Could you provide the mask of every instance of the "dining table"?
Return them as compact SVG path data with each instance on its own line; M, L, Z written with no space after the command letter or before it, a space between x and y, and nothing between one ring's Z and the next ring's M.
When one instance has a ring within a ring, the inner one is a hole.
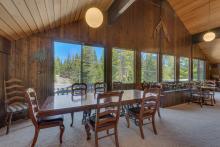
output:
M70 94L64 95L60 95L48 96L45 101L40 107L40 111L38 112L38 116L41 117L43 117L55 115L66 114L75 112L88 111L86 110L96 109L97 103L97 95L94 95L94 93L88 93L85 95L74 95ZM124 91L121 102L121 105L125 105L134 104L140 102L142 97L143 97L143 91L141 90L122 90Z

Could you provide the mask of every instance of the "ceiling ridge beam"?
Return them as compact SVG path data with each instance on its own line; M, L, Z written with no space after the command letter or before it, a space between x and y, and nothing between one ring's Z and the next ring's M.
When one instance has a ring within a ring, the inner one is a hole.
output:
M116 21L118 17L124 13L136 0L115 0L111 6L110 7L108 11L108 23L111 24Z

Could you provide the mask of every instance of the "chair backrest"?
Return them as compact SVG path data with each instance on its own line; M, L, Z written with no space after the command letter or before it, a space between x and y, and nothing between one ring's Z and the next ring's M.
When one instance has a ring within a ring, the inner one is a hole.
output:
M34 125L36 126L38 125L37 122L37 115L39 111L39 107L37 98L36 91L32 88L28 88L26 91L25 97L28 103L29 109L29 116L31 119Z
M9 81L4 81L5 97L5 103L9 105L15 102L25 102L25 97L24 99L25 94L25 91L24 82L21 80L13 78L14 79L7 80Z
M74 83L72 86L72 95L83 95L87 94L87 84L83 83Z
M120 111L121 101L123 93L123 91L119 92L108 92L100 94L98 94L97 99L96 119L96 127L105 123L117 123L118 119L119 119ZM107 117L103 119L103 116L114 116L112 117Z
M106 83L102 82L98 82L94 84L94 91L95 95L97 93L102 93L106 92L107 88Z
M146 88L145 90L144 88L143 98L142 96L141 104L140 117L142 117L142 118L149 114L154 115L156 112L158 105L160 97L160 88Z
M113 82L112 87L113 90L122 90L122 82Z
M143 90L147 88L150 88L150 83L144 81L142 84L142 88Z

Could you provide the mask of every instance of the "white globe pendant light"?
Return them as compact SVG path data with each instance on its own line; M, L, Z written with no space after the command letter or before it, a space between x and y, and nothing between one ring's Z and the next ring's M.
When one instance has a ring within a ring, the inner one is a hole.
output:
M86 22L89 26L93 28L97 28L101 26L103 22L103 15L101 11L99 11L101 10L95 7L91 7L93 8L89 8L86 12L85 17Z
M215 39L216 36L214 32L208 32L203 35L203 40L207 42L209 42Z

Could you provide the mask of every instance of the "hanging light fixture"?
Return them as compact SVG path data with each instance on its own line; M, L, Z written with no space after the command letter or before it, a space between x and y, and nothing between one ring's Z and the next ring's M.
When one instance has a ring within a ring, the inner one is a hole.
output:
M205 33L203 36L203 40L207 42L209 42L215 39L216 36L215 33L210 31L210 32Z
M93 8L89 8L86 12L85 17L86 22L89 26L93 28L97 28L101 26L103 22L103 15L101 11L99 11L101 10L95 7L91 7Z
M206 32L203 36L203 40L207 42L213 41L215 39L216 35L214 32L210 31ZM209 1L209 14L208 23L209 25L210 19L210 10L211 12L210 7L210 0Z

